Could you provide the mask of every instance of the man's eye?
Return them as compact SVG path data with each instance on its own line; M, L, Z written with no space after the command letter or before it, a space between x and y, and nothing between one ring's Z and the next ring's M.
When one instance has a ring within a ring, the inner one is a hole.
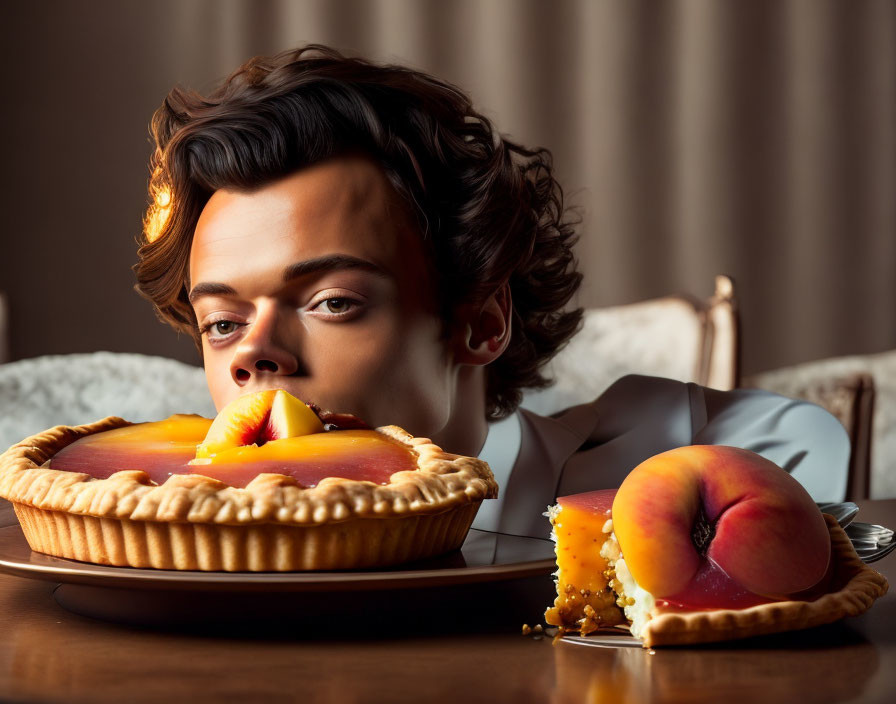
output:
M347 298L334 297L324 300L315 307L322 308L324 312L334 315L338 315L346 313L354 307L354 302Z
M237 325L232 321L219 321L214 323L213 327L217 333L224 335L228 334L234 331Z
M226 336L232 333L237 329L238 325L236 322L228 320L221 320L209 324L205 328L203 332L208 332L210 337Z

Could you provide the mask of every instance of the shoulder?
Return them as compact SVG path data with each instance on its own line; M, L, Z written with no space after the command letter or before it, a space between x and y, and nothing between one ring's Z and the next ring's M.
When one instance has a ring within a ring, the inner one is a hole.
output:
M568 408L551 416L550 421L573 429L584 438L583 447L590 448L624 436L627 442L643 445L668 444L666 448L690 443L692 435L691 390L688 384L665 378L636 375L628 375L617 380L593 401Z
M823 408L804 400L790 398L764 390L754 389L740 389L725 391L699 387L706 410L707 422L698 439L708 440L710 435L743 436L776 430L786 430L797 435L812 435L831 434L838 440L847 439L846 431L838 420Z
M750 427L767 427L787 419L789 423L803 422L814 426L818 425L838 434L846 432L835 417L822 408L807 401L790 398L762 389L737 389L724 391L701 386L697 384L665 378L637 375L628 375L616 381L599 397L587 405L628 415L641 416L645 413L666 413L677 410L690 413L695 436L711 424L716 432L724 429L729 431L744 430Z
M840 500L845 495L850 451L848 434L838 420L824 409L811 403L756 389L741 389L722 391L665 378L631 375L618 380L596 399L587 405L594 423L589 442L582 449L613 443L613 448L631 445L654 453L682 445L697 444L728 445L752 450L781 466L800 480L816 500ZM582 417L582 405L557 414L557 420Z
M691 418L695 444L722 444L719 440L754 438L770 433L788 433L795 437L818 439L828 436L839 445L849 442L845 428L833 415L823 408L808 401L786 397L769 391L758 389L737 389L724 391L664 378L630 375L618 380L591 404L598 407L612 408L625 414L641 414L666 413L677 410L688 412Z
M645 392L665 393L674 392L680 392L688 387L688 383L668 378L633 374L629 374L618 379L605 390L599 398L617 395L622 393Z
M724 392L703 388L708 421L695 435L693 444L725 444L749 449L771 460L789 472L802 483L816 501L840 501L845 496L848 478L851 443L845 428L834 416L821 407L806 401L789 398L765 391L746 389Z
M672 413L676 411L686 411L690 404L689 384L666 378L638 375L627 375L617 380L590 404L605 421L615 417L620 422L643 420L646 412L651 415Z

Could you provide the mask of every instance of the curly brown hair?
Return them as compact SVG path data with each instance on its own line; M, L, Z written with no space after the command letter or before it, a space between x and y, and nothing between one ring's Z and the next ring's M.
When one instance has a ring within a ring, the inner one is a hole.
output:
M220 188L252 189L335 155L360 151L376 159L416 216L434 268L443 320L449 321L457 305L481 302L509 282L513 306L511 339L504 354L487 367L487 416L499 419L519 406L523 388L540 388L550 383L540 369L579 328L583 310L566 308L581 281L572 250L576 237L547 149L529 150L499 135L486 117L474 110L470 98L455 86L406 67L374 64L318 44L249 61L206 97L176 86L153 116L151 130L157 146L151 161L150 203L135 267L138 292L152 302L160 319L192 336L201 352L197 321L187 297L190 246L198 217L212 194Z

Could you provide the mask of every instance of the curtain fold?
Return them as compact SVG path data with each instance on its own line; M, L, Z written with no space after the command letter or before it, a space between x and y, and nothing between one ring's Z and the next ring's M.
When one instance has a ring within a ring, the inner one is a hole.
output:
M502 131L521 143L550 147L569 202L583 212L578 255L586 278L579 300L585 306L611 305L678 292L709 295L715 273L731 274L738 283L744 329L745 373L840 354L873 352L896 347L896 7L894 0L755 0L748 2L677 0L163 0L151 3L99 1L83 5L61 2L17 5L3 34L8 94L28 97L2 118L9 135L39 125L48 139L10 144L4 206L34 240L5 242L8 255L0 264L0 285L10 296L13 357L104 347L126 340L129 349L193 358L188 344L170 342L156 329L144 330L151 314L142 300L123 297L113 315L124 327L113 336L63 319L47 327L32 324L50 309L52 295L27 290L27 277L15 263L36 256L33 241L52 242L63 228L60 213L70 212L77 242L92 252L106 252L110 236L122 238L114 252L83 263L90 283L116 266L125 278L131 264L149 153L143 130L154 107L175 82L206 90L248 57L318 41L375 59L411 64L462 86ZM27 224L16 213L18 203L35 201L33 183L43 183L48 173L62 173L57 209L31 208ZM50 279L73 288L78 284L63 258L47 264ZM61 111L79 125L78 139L65 138L50 118ZM128 196L104 201L96 211L84 211L105 188ZM101 305L102 288L91 283L87 292L86 307ZM114 221L114 234L91 226Z

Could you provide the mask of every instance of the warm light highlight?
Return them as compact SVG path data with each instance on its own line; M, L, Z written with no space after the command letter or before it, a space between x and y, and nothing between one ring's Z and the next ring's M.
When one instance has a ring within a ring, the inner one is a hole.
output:
M172 198L170 189L167 187L163 187L155 192L154 200L147 213L144 223L144 231L147 241L151 243L157 240L161 235L165 227L170 216Z

